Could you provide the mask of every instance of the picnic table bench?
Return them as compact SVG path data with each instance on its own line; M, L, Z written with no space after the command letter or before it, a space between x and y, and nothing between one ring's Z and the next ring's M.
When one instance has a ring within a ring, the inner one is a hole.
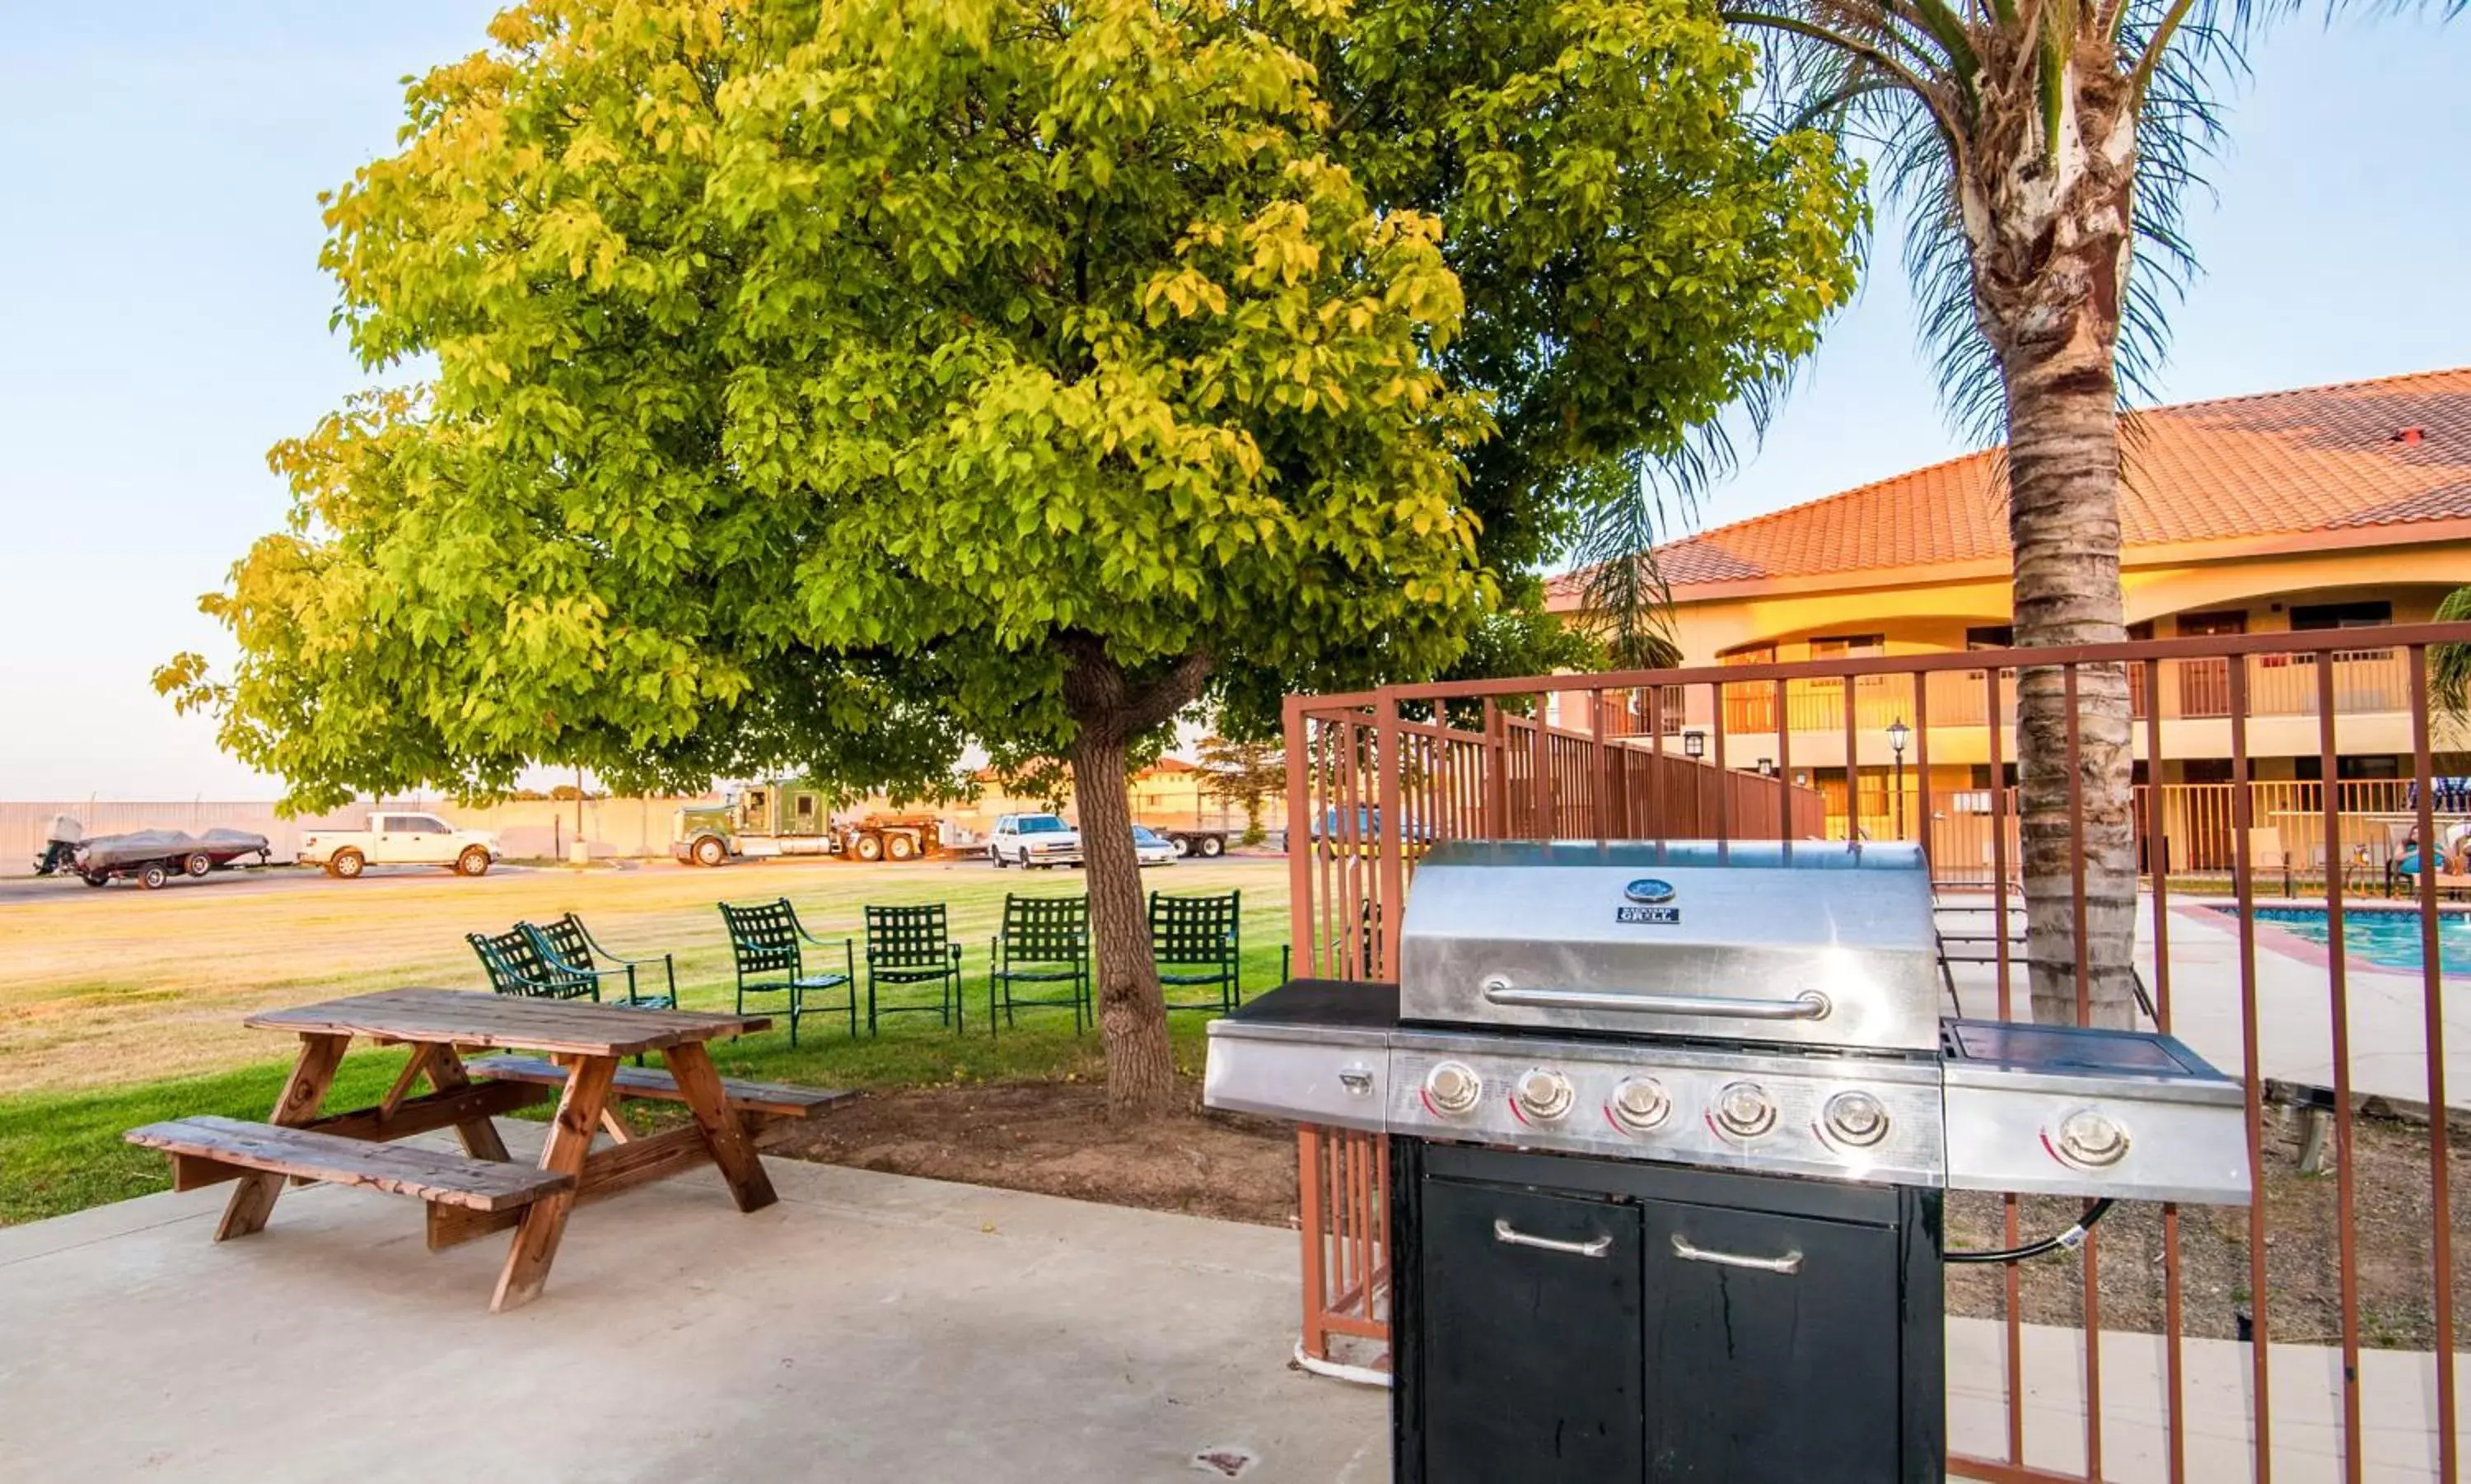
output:
M757 1155L758 1136L771 1120L812 1118L846 1094L720 1078L704 1043L767 1027L767 1017L611 1006L409 987L247 1017L251 1027L294 1031L302 1047L269 1123L196 1116L130 1130L128 1141L171 1155L176 1190L237 1180L215 1237L219 1241L262 1231L286 1180L354 1185L421 1199L428 1209L428 1244L434 1251L509 1227L516 1229L490 1307L510 1309L539 1295L573 1207L708 1164L718 1167L740 1211L752 1212L778 1199ZM321 1116L319 1109L355 1034L380 1045L411 1044L413 1053L381 1102L370 1107ZM555 1098L558 1107L536 1168L514 1163L490 1118ZM633 1137L612 1105L625 1096L681 1102L693 1113L689 1124L646 1137ZM391 1145L390 1141L451 1127L459 1133L464 1154ZM505 1056L465 1063L463 1048L544 1050L549 1058ZM668 1070L624 1067L624 1058L661 1051ZM605 1127L617 1142L595 1152L594 1136ZM432 1091L412 1095L424 1077Z

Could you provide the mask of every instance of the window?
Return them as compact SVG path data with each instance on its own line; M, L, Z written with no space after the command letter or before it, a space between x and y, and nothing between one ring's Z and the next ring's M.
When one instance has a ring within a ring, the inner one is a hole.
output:
M2013 648L2013 625L2001 624L1970 626L1965 630L1965 648L1969 650Z
M444 834L451 833L443 822L432 816L412 814L397 816L395 828L406 833L420 834Z
M2378 601L2293 606L2290 611L2292 630L2310 631L2388 624L2392 623L2390 601Z
M2393 779L2403 776L2402 760L2396 755L2344 755L2337 757L2337 778L2342 781ZM2310 755L2293 759L2294 776L2301 781L2314 782L2322 780L2321 757Z
M801 820L812 820L814 813L814 796L802 794L795 798L795 813Z
M1873 656L1884 654L1884 636L1876 634L1815 637L1809 641L1810 658L1814 660Z
M1062 833L1068 828L1059 817L1050 814L1024 815L1018 822L1018 832L1024 834L1048 833Z

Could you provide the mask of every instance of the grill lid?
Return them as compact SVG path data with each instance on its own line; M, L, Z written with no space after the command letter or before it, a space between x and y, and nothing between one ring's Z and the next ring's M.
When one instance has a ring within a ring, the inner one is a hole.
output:
M1453 842L1438 845L1418 864L1401 927L1400 1019L1413 1023L1685 1036L1852 1048L1933 1051L1939 1048L1937 954L1927 870L1917 846L1839 842Z

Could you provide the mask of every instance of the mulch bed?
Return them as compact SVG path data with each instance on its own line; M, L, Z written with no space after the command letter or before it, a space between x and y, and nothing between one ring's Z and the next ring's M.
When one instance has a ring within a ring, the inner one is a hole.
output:
M1183 1113L1120 1126L1105 1118L1103 1089L1088 1083L1031 1083L867 1092L838 1107L773 1152L826 1163L1267 1225L1295 1224L1297 1175L1293 1129L1278 1121L1201 1111L1195 1087ZM2428 1349L2434 1334L2428 1131L2421 1123L2363 1115L2355 1119L2353 1157L2362 1343L2372 1348ZM2335 1175L2298 1173L2298 1119L2269 1120L2267 1255L2272 1340L2335 1344L2341 1335ZM2243 1313L2252 1314L2247 1210L2187 1209L2180 1218L2183 1333L2234 1339ZM2160 1208L2140 1204L2118 1207L2098 1228L2103 1327L2116 1331L2159 1331L2164 1314ZM2031 1323L2082 1324L2082 1260L2057 1254L2021 1264L2023 1313ZM1947 1202L1948 1245L1982 1249L2000 1245L2002 1204L1997 1197L1957 1192ZM2000 1269L1957 1267L1948 1270L1948 1311L1993 1318L2005 1311L2005 1279ZM2453 1206L2458 1335L2471 1335L2471 1282L2459 1269L2471 1259L2471 1191L2456 1190ZM2082 1208L2076 1201L2032 1198L2021 1203L2020 1231L2029 1239L2064 1229ZM2455 1133L2456 1173L2471 1134Z

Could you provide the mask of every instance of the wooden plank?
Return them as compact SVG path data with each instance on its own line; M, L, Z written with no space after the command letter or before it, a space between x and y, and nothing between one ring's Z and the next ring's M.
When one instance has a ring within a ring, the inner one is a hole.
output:
M467 1083L459 1087L405 1100L389 1118L382 1107L369 1107L319 1118L302 1127L338 1136L378 1142L398 1140L503 1114L548 1101L553 1095L543 1087L506 1081ZM466 1152L478 1158L504 1158L472 1149L467 1140Z
M778 1197L740 1118L728 1106L719 1078L704 1047L700 1043L676 1046L668 1054L671 1072L687 1103L715 1163L719 1166L741 1212L751 1212L774 1203Z
M399 1042L442 1043L495 1048L527 1048L598 1057L634 1055L676 1045L760 1031L770 1025L769 1017L646 1009L412 986L248 1016L243 1023L253 1027L318 1034L364 1035Z
M572 1177L580 1176L618 1065L616 1056L578 1057L562 1091L558 1110L541 1158L542 1169ZM494 1313L525 1305L540 1293L553 1260L573 1200L572 1190L536 1201L525 1213L510 1248L490 1306Z
M278 1097L271 1121L277 1125L298 1127L316 1119L349 1042L349 1035L303 1032L298 1058ZM280 1173L253 1172L239 1180L214 1236L218 1241L243 1237L262 1230L284 1185Z
M511 1161L511 1155L486 1112L456 1122L459 1139L468 1156L504 1162ZM450 1095L472 1085L459 1050L450 1043L432 1046L428 1062L433 1087L441 1095Z
M835 1103L854 1095L849 1090L812 1088L723 1078L719 1084L731 1108L776 1118L805 1119L818 1116ZM470 1070L486 1077L553 1086L563 1083L565 1071L551 1062L535 1058L501 1056L484 1058L471 1064ZM614 1096L684 1102L673 1076L658 1069L621 1067L615 1078Z
M493 1211L522 1206L553 1191L572 1190L573 1176L447 1154L416 1146L385 1144L306 1129L201 1116L145 1126L126 1134L128 1142L182 1156L275 1175L305 1174L329 1183L364 1187L435 1202Z
M577 1201L582 1203L602 1198L642 1184L663 1179L708 1164L710 1158L699 1129L688 1124L594 1153L587 1158L577 1183Z
M698 1128L689 1125L632 1141L621 1147L598 1151L588 1156L573 1200L577 1206L588 1205L640 1185L706 1166L710 1160ZM431 1250L440 1250L516 1226L522 1218L521 1211L479 1212L463 1208L433 1204L429 1210L427 1239Z
M390 1117L406 1096L418 1078L426 1072L434 1048L423 1045L414 1047L397 1077L378 1105L382 1118Z

